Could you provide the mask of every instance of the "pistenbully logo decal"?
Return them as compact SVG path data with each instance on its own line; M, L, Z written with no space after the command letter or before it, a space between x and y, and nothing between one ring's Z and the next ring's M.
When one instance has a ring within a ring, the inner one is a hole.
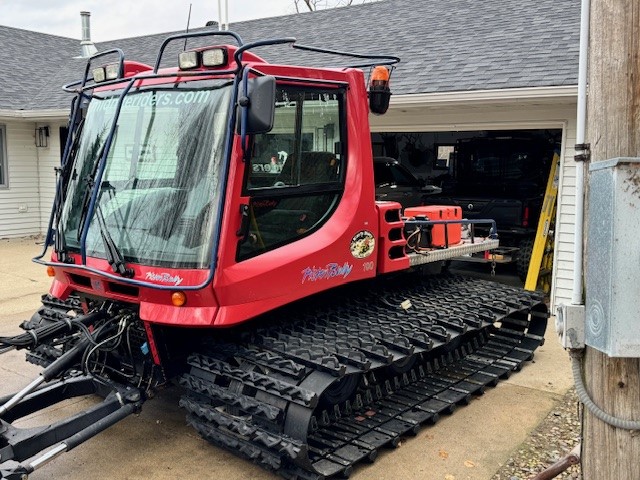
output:
M340 277L345 278L350 275L350 274L354 266L346 262L342 266L337 263L330 263L325 266L327 267L308 267L302 270L302 285L307 281L315 282L321 280L329 280L336 277Z
M183 282L183 278L178 275L172 275L167 272L155 273L157 272L147 272L145 279L157 282L172 284L178 286Z

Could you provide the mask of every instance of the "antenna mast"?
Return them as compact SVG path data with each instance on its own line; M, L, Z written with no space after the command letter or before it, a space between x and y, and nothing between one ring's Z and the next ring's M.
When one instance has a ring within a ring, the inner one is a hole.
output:
M190 18L191 16L192 4L190 4L189 9L187 24L185 33L189 33ZM183 50L186 51L187 43L187 38L185 38L185 41Z

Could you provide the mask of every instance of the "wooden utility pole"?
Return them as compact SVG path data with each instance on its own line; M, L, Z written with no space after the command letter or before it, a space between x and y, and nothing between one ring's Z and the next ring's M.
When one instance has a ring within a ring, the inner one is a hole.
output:
M591 147L591 161L595 162L620 157L640 157L640 0L591 0L587 141ZM582 455L583 475L585 480L628 479L640 479L640 432L613 428L594 417L585 409L583 429L583 448ZM587 346L583 367L587 390L596 404L604 411L622 419L640 421L640 358L611 358ZM638 322L640 322L640 297L637 285L629 285L626 294L638 299ZM625 247L636 252L640 247L640 224L638 224L638 243ZM586 258L586 262L598 262L598 258Z

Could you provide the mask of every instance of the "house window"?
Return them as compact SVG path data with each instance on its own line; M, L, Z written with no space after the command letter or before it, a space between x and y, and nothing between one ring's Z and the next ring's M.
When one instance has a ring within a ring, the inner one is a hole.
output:
M344 154L345 142L343 115L344 93L343 89L324 89L287 86L280 86L277 91L274 128L267 134L255 135L249 167L244 186L245 193L250 199L248 210L249 220L247 236L239 243L238 260L246 259L295 241L315 231L329 218L337 203L343 189Z
M0 187L8 187L8 178L7 159L6 136L6 128L4 125L0 125Z

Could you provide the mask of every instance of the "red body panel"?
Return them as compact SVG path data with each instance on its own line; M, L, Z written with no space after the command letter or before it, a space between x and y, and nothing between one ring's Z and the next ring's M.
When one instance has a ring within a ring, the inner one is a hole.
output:
M402 205L397 202L377 201L376 206L379 218L379 233L380 245L378 251L378 272L382 274L408 269L410 266L410 261L405 251L405 247L407 243L404 234L404 223L401 218Z
M378 239L378 224L374 201L373 164L369 132L367 99L362 72L354 70L319 70L272 66L260 67L264 73L289 77L302 77L349 83L346 106L348 149L345 187L340 203L328 221L315 233L276 249L238 263L235 259L238 239L236 234L240 225L240 205L247 202L241 195L245 164L241 161L238 141L231 162L230 176L219 248L219 261L214 279L214 287L220 308L215 326L232 325L277 307L345 283L375 276L376 251L365 258L354 258L350 249L352 241L358 232L365 231L371 232L374 238Z
M50 290L51 294L58 298L65 298L74 291L124 302L140 304L140 318L154 323L197 326L210 326L218 311L218 304L211 285L199 290L186 291L187 303L181 307L172 306L171 295L174 291L181 291L181 286L199 285L205 282L208 276L208 270L190 270L143 266L145 265L127 264L135 271L134 278L163 286L175 285L175 290L159 290L148 287L132 287L120 282L111 280L97 274L85 271L78 271L61 266L56 268L56 274ZM88 257L86 266L102 271L111 273L111 268L106 260ZM80 264L80 255L71 255L76 264Z
M375 203L372 156L368 118L368 105L363 72L354 69L324 70L254 63L263 73L292 79L305 78L328 81L325 87L339 85L346 88L347 143L345 185L339 204L330 217L317 231L286 245L240 262L236 261L241 206L249 201L241 195L246 166L242 159L240 140L236 134L230 160L227 188L217 255L217 263L213 281L200 290L186 290L187 302L183 307L172 306L170 290L159 290L142 286L132 286L84 270L80 271L58 264L50 294L63 298L74 291L140 305L140 316L145 322L188 327L228 326L242 322L270 310L325 290L350 282L376 276L380 234L378 213ZM185 285L192 286L201 284L208 278L209 270L181 270L128 264L135 272L134 279L164 285L175 285L175 292ZM87 258L87 266L111 274L111 269L106 260ZM393 270L408 267L408 262L395 262ZM149 84L158 84L160 79L150 79ZM78 255L73 255L77 265L81 263ZM256 63L259 57L246 57Z

